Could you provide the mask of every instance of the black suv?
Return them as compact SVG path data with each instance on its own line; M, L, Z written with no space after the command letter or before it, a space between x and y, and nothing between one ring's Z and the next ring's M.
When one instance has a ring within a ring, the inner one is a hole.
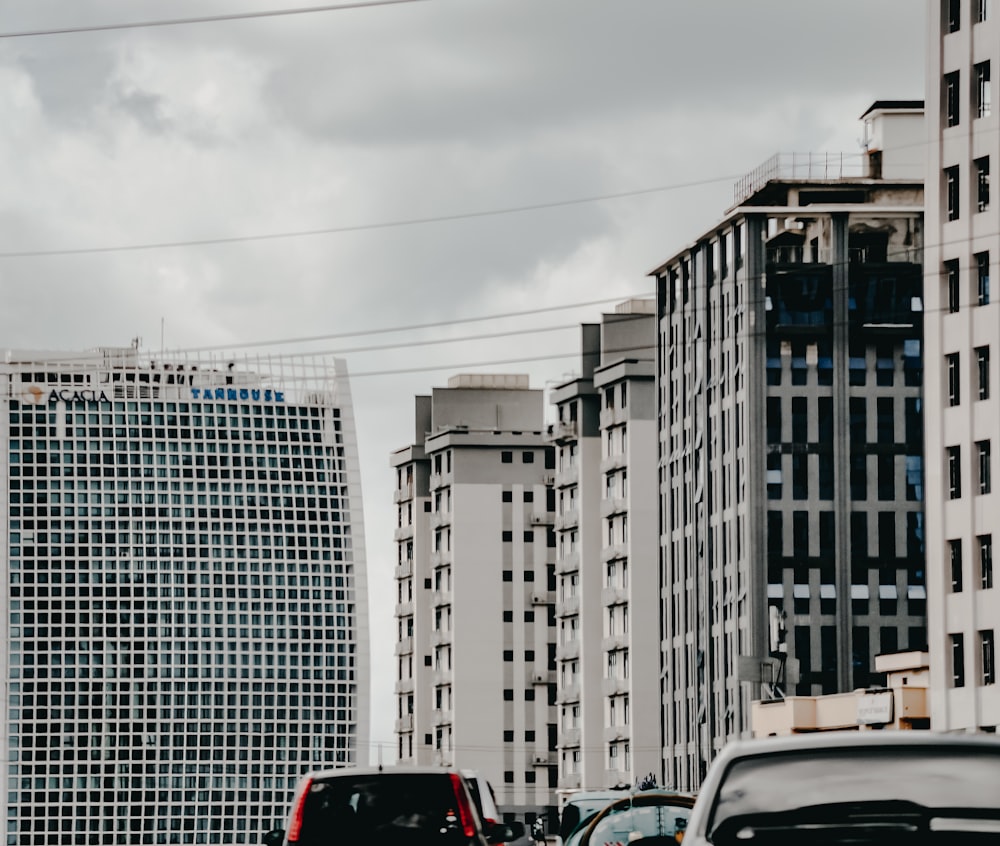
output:
M295 794L286 829L269 832L263 839L268 846L332 846L336 843L369 843L384 846L482 846L516 839L524 834L523 824L507 825L483 821L465 777L458 771L440 768L412 767L381 767L377 768L346 768L314 772L302 777Z

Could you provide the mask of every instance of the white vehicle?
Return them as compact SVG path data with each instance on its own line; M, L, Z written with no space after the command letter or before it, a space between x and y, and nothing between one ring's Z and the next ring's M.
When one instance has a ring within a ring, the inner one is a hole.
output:
M1000 843L1000 739L990 735L938 734L927 731L866 731L862 732L828 732L735 742L726 747L713 763L698 796L684 838L684 846L790 846L804 844L828 846L890 844L894 846L982 846Z

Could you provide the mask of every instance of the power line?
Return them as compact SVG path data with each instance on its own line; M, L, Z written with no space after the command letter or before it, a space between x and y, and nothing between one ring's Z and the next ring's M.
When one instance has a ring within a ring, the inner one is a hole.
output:
M485 210L407 219L306 230L189 240L106 246L43 250L0 252L0 258L16 258L77 255L134 251L253 242L337 234L421 225L496 216L587 204L706 185L738 178L731 176L721 176L713 178L593 196Z
M649 299L652 295L651 290L640 294L622 295L594 300L577 302L517 311L398 326L369 329L319 335L223 345L205 346L166 351L170 354L199 353L271 346L308 343L382 334L404 332L495 320L531 316L558 311L603 305L612 302L620 302L631 299Z
M111 24L95 25L38 30L0 33L0 38L17 38L143 28L147 28L230 21L247 19L286 16L347 10L381 6L398 5L406 3L425 2L425 0L370 0L366 2L355 2L321 6L206 16Z

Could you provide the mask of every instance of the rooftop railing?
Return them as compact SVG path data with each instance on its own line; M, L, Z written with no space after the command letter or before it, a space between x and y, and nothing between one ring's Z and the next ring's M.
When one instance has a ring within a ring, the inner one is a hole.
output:
M734 206L738 206L772 180L806 180L829 181L841 179L859 179L868 175L868 155L861 153L778 153L740 179L734 186Z

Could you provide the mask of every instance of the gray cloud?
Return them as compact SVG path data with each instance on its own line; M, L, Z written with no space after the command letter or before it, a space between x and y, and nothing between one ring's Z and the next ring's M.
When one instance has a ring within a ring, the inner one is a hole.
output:
M920 98L923 90L923 5L909 0L806 2L799 0L615 0L435 0L411 5L230 23L0 41L0 252L181 241L359 225L505 208L705 180L702 186L561 208L340 234L220 245L0 260L0 340L4 346L65 349L125 343L138 334L148 347L204 347L404 325L651 291L646 272L715 222L731 199L731 185L706 180L747 171L778 150L856 149L857 117L875 98ZM476 361L535 355L538 363L495 368L530 373L538 386L572 370L575 335L562 333L349 355L353 373L440 366L436 371L355 380L372 575L377 701L390 701L392 520L388 453L411 437L412 399ZM110 0L0 2L4 31L138 18L139 7ZM368 339L430 337L598 319L599 307L551 315ZM148 19L232 10L221 4L151 0L140 11ZM391 740L391 712L375 714L375 739Z

